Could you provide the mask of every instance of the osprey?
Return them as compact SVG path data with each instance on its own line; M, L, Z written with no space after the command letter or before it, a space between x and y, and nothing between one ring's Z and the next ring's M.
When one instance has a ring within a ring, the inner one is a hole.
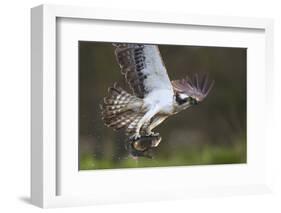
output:
M161 140L159 133L154 133L152 130L170 116L199 103L204 100L212 88L214 81L209 82L206 75L200 77L197 73L191 78L187 77L183 79L179 80L170 81L167 71L163 62L157 45L114 43L115 55L120 66L122 75L124 75L127 82L132 91L132 95L116 84L108 89L108 96L104 98L103 103L101 106L103 120L105 125L116 130L124 129L129 138L130 149L137 153L135 156L142 156L149 148L157 147Z

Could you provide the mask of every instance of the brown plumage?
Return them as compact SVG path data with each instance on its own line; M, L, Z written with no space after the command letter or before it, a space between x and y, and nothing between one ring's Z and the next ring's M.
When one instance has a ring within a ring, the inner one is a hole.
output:
M208 76L207 74L203 75L200 75L196 74L191 78L188 76L187 75L185 79L177 80L173 80L172 82L173 88L175 92L182 92L194 98L198 101L200 102L208 95L212 88L214 84L214 81L209 82Z
M142 105L143 100L131 95L124 90L115 83L114 86L108 89L108 96L104 98L102 105L101 103L101 108L102 118L106 126L111 127L115 130L118 130L122 128L127 127L127 132L129 133L133 131L134 125L131 125L135 123L140 119L142 114L140 112Z
M134 95L140 98L143 98L144 96L145 91L145 87L143 82L146 77L141 70L145 68L145 58L143 50L145 45L141 44L134 44L118 43L114 43L116 44L112 44L116 47L115 52L116 58L118 63L119 63L121 69L121 73L125 76L125 78L133 92Z

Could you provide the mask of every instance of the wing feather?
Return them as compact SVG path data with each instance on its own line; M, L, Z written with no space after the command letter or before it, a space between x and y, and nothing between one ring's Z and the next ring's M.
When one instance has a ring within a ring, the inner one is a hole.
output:
M161 89L168 89L172 91L172 86L170 80L163 62L157 45L139 44L119 43L115 43L114 46L116 47L115 52L116 57L121 69L121 73L124 75L126 80L133 92L137 97L143 98L149 93L154 90Z
M207 74L199 76L197 73L191 78L187 76L186 77L185 79L177 80L173 80L172 83L174 90L174 91L179 92L184 92L190 96L194 97L195 98L199 101L201 101L206 98L212 88L213 88L214 84L214 79L213 81L209 81L208 79L208 75Z

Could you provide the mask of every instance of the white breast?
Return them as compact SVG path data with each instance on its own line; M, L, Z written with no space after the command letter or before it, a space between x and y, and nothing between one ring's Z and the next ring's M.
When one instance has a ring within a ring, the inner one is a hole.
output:
M173 97L174 95L172 91L170 90L165 89L161 90L157 90L153 91L147 95L144 100L144 104L147 109L150 109L155 106L159 107L159 112L167 114L169 114L173 112Z

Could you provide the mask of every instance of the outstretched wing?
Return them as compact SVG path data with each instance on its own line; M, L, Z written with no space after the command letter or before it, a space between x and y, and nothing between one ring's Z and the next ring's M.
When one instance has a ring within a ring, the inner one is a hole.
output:
M203 75L198 75L197 73L191 78L187 76L186 77L185 79L177 80L173 80L172 83L174 90L174 91L179 92L183 92L190 96L194 98L198 101L203 101L209 93L213 87L214 85L214 80L210 81L209 82L208 76L207 74Z
M125 76L127 82L135 95L140 98L144 98L146 95L154 90L163 89L173 90L171 83L164 65L157 45L139 44L119 43L115 43L114 46L116 47L115 51L116 57L121 69L121 73Z

